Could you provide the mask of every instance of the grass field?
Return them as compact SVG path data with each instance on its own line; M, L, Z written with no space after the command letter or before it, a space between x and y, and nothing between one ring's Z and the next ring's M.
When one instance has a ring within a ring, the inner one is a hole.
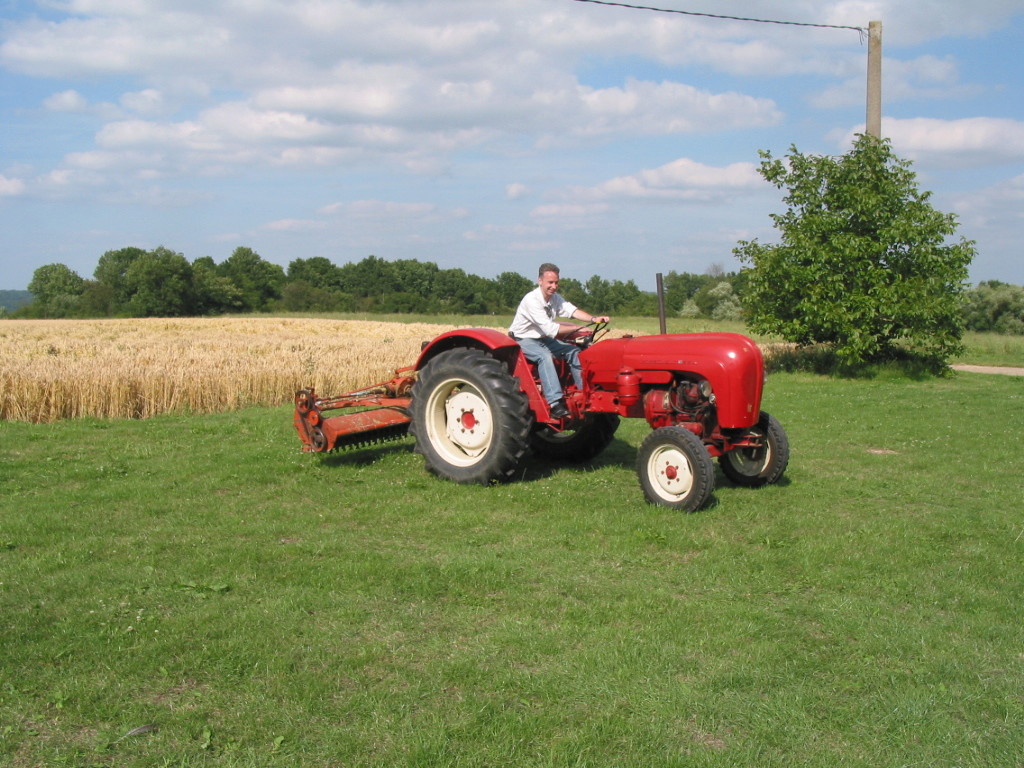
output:
M21 766L857 766L1024 766L1024 528L1019 477L1024 466L1024 378L961 373L948 379L848 381L784 373L769 379L765 405L787 427L794 454L784 483L758 491L733 488L720 476L713 507L690 516L644 505L632 465L647 425L627 420L609 450L585 466L527 464L519 482L488 488L457 486L429 476L407 441L327 457L300 453L287 406L250 408L210 415L176 413L143 420L77 419L50 423L0 422L0 765Z

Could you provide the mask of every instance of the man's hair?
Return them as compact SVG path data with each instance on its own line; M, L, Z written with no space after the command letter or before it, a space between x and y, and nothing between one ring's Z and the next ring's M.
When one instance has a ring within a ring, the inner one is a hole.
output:
M550 263L545 263L540 265L538 275L538 277L543 277L544 273L549 272L553 272L559 275L560 271L557 265Z

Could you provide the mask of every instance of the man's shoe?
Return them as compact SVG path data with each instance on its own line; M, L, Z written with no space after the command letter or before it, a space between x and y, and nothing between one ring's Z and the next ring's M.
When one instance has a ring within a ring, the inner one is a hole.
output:
M567 418L571 415L563 400L560 400L550 405L550 411L552 418L561 419Z

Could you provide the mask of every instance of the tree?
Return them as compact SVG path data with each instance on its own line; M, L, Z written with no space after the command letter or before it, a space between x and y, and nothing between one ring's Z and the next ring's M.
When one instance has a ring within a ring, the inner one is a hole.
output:
M694 315L693 310L697 305L693 299L700 290L712 284L715 280L708 274L700 275L689 273L678 273L671 270L664 278L663 283L665 295L666 309L670 313L693 317L700 314L699 309Z
M130 290L126 282L126 277L129 269L136 260L146 254L146 250L136 247L127 247L105 252L98 261L94 274L95 280L111 289L106 294L111 299L103 314L110 315L124 312L130 298Z
M240 292L242 304L240 308L244 311L263 311L269 308L270 302L281 297L281 290L285 281L285 272L280 266L266 261L249 247L238 247L233 251L232 255L218 267L219 274L231 280Z
M982 282L965 294L965 316L967 329L984 332L989 331L1007 334L1024 335L1024 287L1013 285L995 280Z
M36 308L35 313L44 317L66 317L75 314L85 287L85 281L79 275L64 264L56 263L39 267L34 272L28 288L35 298Z
M301 282L320 289L339 289L343 281L338 267L325 257L313 257L306 259L296 259L290 262L287 269L287 281L292 282Z
M192 262L192 284L194 303L194 313L202 315L211 315L229 312L236 312L241 310L243 303L241 291L230 279L220 274L211 257L202 257Z
M717 320L740 320L742 309L740 301L734 292L730 282L723 279L708 291L708 297L713 303L710 312L711 318Z
M761 176L786 192L787 212L771 215L782 241L774 246L743 240L734 252L741 261L752 265L743 299L752 331L777 334L801 345L824 343L832 345L841 364L851 365L896 358L907 352L938 370L962 348L963 321L960 307L968 266L975 254L973 242L964 239L948 245L945 240L956 232L956 216L935 211L928 201L931 193L919 191L909 163L894 156L887 140L858 135L851 152L838 157L803 155L793 147L785 162L762 150Z
M190 315L194 310L194 300L191 265L184 256L161 246L135 259L125 275L125 282L131 297L127 304L132 316L169 317Z
M530 280L518 273L507 271L498 275L495 281L499 300L503 308L513 310L517 308L524 295L537 286L536 282Z

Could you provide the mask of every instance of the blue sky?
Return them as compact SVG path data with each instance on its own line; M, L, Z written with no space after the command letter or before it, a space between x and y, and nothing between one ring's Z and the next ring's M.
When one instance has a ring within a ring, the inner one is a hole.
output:
M372 254L385 259L411 258L490 277L508 270L531 276L542 261L558 262L565 277L631 280L652 291L656 273L738 269L731 252L739 239L775 240L769 215L781 209L780 193L757 176L758 151L841 154L864 125L867 44L856 31L742 22L555 0L86 0L0 1L0 289L23 289L42 264L64 263L86 278L107 249L164 245L188 257L222 260L242 245L285 267L292 259L325 256L340 265ZM883 132L913 167L936 209L958 214L961 234L978 242L970 279L1024 283L1024 70L1018 58L1024 36L1023 0L667 0L635 3L686 11L866 28L873 19L883 23Z

